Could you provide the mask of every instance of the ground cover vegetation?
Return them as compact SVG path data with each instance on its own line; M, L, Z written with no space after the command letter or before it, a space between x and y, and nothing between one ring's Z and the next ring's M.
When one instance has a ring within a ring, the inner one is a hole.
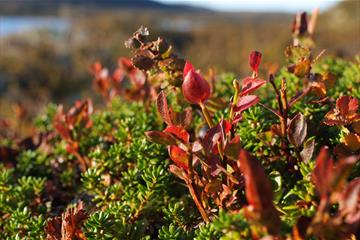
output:
M261 60L266 57L259 52L249 50L248 73L245 77L227 73L217 75L212 68L199 70L188 61L178 56L164 38L152 36L146 27L139 28L124 44L132 51L133 58L119 58L117 69L108 69L97 61L89 68L94 77L94 87L104 100L103 106L94 106L91 99L78 100L68 109L50 103L46 111L35 119L36 133L32 136L20 139L12 136L5 120L1 120L0 162L0 239L48 239L56 240L85 239L260 239L355 239L359 237L360 207L360 118L358 102L360 95L360 60L357 56L351 61L326 57L326 51L317 49L313 40L317 15L316 11L309 17L304 13L296 15L292 28L293 44L285 48L286 63L282 68L262 67Z

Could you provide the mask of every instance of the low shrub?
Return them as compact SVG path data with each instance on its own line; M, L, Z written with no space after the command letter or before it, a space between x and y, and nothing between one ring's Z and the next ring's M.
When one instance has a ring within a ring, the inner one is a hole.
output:
M189 62L176 55L163 38L152 40L146 27L142 27L125 43L134 53L133 59L120 58L116 69L111 73L99 62L93 64L90 69L94 75L94 86L104 98L104 106L94 107L91 99L79 100L69 109L50 104L45 112L34 121L38 131L33 136L21 139L5 138L1 141L0 154L0 239L266 239L354 239L359 236L360 178L360 116L358 107L360 71L360 58L350 61L334 58L323 58L324 51L314 56L314 17L308 22L305 14L296 18L293 27L294 44L286 48L286 65L278 69L271 67L264 69L261 65L262 53L251 51L249 58L249 75L240 80L231 74L216 75L212 68L204 75Z

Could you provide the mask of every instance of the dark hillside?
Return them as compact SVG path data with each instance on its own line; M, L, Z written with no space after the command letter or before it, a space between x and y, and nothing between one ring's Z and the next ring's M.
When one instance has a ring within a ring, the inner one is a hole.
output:
M54 15L58 13L61 9L65 7L87 9L95 9L99 10L127 8L146 9L154 9L172 11L204 11L205 9L187 6L188 5L176 4L165 4L150 0L45 0L47 1L39 0L13 1L12 0L2 0L0 4L0 14L5 15Z

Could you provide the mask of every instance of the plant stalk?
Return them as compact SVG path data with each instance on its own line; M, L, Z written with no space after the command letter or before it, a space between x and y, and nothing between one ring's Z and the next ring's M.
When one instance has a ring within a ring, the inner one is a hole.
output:
M188 158L188 162L189 170L188 170L190 181L187 182L187 185L190 193L202 217L206 223L209 223L210 221L209 217L204 208L201 202L197 192L195 189L194 182L194 172L192 161L192 154L189 154Z
M200 106L202 110L202 112L207 123L210 128L214 127L214 124L211 117L209 112L205 105L202 103L200 103ZM224 161L224 155L223 151L222 140L220 140L217 144L219 154L222 160ZM226 166L226 163L223 164L225 164L224 167Z
M238 80L234 79L233 83L234 91L235 91L234 94L233 100L230 108L229 119L230 122L232 122L234 117L234 110L236 105L238 101L240 89L240 86Z

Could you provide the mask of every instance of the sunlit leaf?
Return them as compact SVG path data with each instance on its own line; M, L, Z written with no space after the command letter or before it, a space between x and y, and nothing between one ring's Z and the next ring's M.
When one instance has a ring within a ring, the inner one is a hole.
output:
M189 169L188 160L189 156L188 156L187 152L180 148L176 146L173 145L168 147L169 154L171 159L173 160L176 165L184 169Z
M159 144L166 145L171 145L176 144L176 142L174 138L168 134L160 131L146 131L145 134L149 141Z
M172 125L172 120L170 112L167 101L165 93L162 90L158 95L156 103L157 105L157 109L164 122L169 125Z
M241 97L240 97L236 106L235 105L235 110L236 112L240 112L244 111L254 105L260 101L260 98L258 96L254 95L246 95Z
M177 138L186 143L189 143L190 137L189 133L183 128L178 126L169 126L163 131L166 133L172 134L173 135Z
M299 147L303 142L304 141L307 134L307 125L305 117L300 113L298 113L290 122L288 126L287 132L288 134L288 138L291 143L297 147Z
M179 113L177 112L172 111L172 109L170 109L171 117L171 119L174 125L181 126L185 128L189 126L191 124L192 118L192 111L191 107L189 107L184 110L184 111Z
M329 189L329 185L331 180L332 174L333 169L334 165L333 161L330 156L329 151L327 147L323 147L320 151L320 152L316 159L316 164L312 174L312 178L314 182L315 186L320 194L320 195L325 196Z
M250 156L250 154L241 149L239 159L239 166L241 170L244 175L245 181L245 189L246 197L248 202L254 209L256 211L260 213L260 220L268 229L269 233L277 233L280 228L280 219L278 213L275 208L272 202L273 194L270 180L266 175L263 168L259 162L255 159Z
M303 149L300 153L303 162L308 163L312 158L315 147L315 140L309 140L304 143Z
M250 93L256 90L262 86L262 85L266 83L266 81L258 78L246 77L248 78L246 78L242 80L242 84L241 95L245 95Z
M239 136L235 136L231 141L226 144L225 150L224 152L227 157L235 161L237 161L239 158L239 156L241 149L240 137Z

